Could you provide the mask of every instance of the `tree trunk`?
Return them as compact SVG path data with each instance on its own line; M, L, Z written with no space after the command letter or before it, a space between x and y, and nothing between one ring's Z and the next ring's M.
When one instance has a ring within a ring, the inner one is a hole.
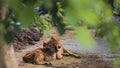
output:
M16 62L16 58L14 53L13 46L12 45L8 45L3 41L3 39L1 39L1 37L0 37L0 68L18 68L18 66ZM8 12L8 5L4 2L4 0L3 1L0 1L0 22L3 22L5 19ZM1 25L1 23L0 24ZM4 24L5 24L5 23ZM2 31L1 31L2 32ZM1 33L2 34L2 33Z
M3 22L5 19L8 12L8 5L5 3L0 1L0 22Z
M0 68L18 68L17 61L16 63L16 58L14 53L13 46L11 45L6 45L5 42L4 42L0 40L0 54L1 52L0 57Z

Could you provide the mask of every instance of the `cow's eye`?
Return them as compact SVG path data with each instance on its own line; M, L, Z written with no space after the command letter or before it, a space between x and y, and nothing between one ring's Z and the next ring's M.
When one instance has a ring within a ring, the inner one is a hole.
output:
M60 47L62 46L58 46L58 49L62 48Z

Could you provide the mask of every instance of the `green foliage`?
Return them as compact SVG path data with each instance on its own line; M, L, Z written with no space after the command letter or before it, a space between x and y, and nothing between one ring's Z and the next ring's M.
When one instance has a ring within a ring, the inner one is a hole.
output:
M48 31L49 31L52 26L51 26L50 22L47 21L44 17L45 16L41 17L37 16L35 20L35 24L34 22L35 26L36 26L40 29L38 30L42 32L40 33L46 34L47 32Z
M3 36L5 41L9 44L10 43L14 40L15 35L16 31L18 34L20 31L20 26L15 23L13 24L12 22L12 25L9 21L9 20L5 22L4 23L4 27L5 31Z
M53 22L57 29L60 35L63 35L65 31L65 27L64 18L62 17L64 17L62 13L63 12L61 3L56 1L55 3L53 0L53 9L51 10L52 18Z
M114 14L119 15L120 13L120 0L114 0L114 12L113 10Z
M5 39L6 43L10 44L14 39L15 36L13 32L7 32L4 36L4 41Z
M120 62L120 58L116 58L113 63L113 64L115 67L116 68L117 68L118 65L119 67Z
M75 30L77 39L84 45L88 45L93 43L93 39L89 39L92 38L88 29L89 27L96 28L99 30L98 35L107 39L113 46L114 48L114 45L118 45L120 40L120 31L118 25L115 25L113 19L111 7L105 2L107 1L101 0L65 0L45 0L5 0L9 7L12 11L13 15L15 18L17 22L21 22L21 24L23 27L28 26L32 23L36 23L35 22L39 25L39 29L43 31L43 34L45 29L47 30L52 26L48 26L51 25L45 19L38 17L34 11L34 6L39 6L45 10L50 12L52 16L52 20L54 24L58 30L58 32L62 35L65 31L65 26L68 25L73 26ZM115 1L118 3L119 3L119 0ZM115 42L112 41L115 40ZM84 27L85 25L85 29Z
M100 30L98 34L100 35L98 36L101 36L107 39L107 40L111 45L112 50L115 51L117 50L119 44L120 44L119 40L120 42L120 29L119 31L120 27L118 26L117 25L115 22L108 22L110 23L106 23L101 27L98 29ZM114 41L113 42L113 40L114 40Z
M77 39L79 39L81 41L83 39L85 40L81 42L85 42L84 43L85 46L88 42L88 45L91 45L90 42L92 43L93 39L92 42L89 38L91 38L89 33L88 28L84 29L82 28L78 28L84 25L88 26L86 27L98 28L98 30L100 26L102 28L100 29L102 33L105 31L108 31L109 33L109 29L105 29L106 26L110 26L107 24L107 25L105 24L113 21L112 18L112 12L110 6L106 4L103 0L78 0L72 1L74 0L69 0L66 6L65 11L66 12L65 19L67 21L67 25L70 25L75 27L76 28L78 29L75 31L79 31L75 34L77 35ZM80 31L78 30L82 30L87 32L83 32L83 33ZM105 36L105 34L103 34L101 35ZM87 41L88 39L90 40L88 41ZM86 36L87 34L87 38Z
M53 7L53 5L52 0L44 0L42 5L40 6L47 10L51 10Z
M15 17L17 21L21 22L23 27L28 27L30 23L30 24L34 22L36 16L36 13L34 12L34 5L31 6L31 5L28 5L28 3L26 3L26 2L29 2L29 1L26 1L25 3L23 3L24 1L21 0L13 0L11 1L11 0L5 0L8 3L10 9L12 9L13 14ZM30 1L32 1L30 0ZM31 3L31 2L30 3Z
M32 21L33 23L36 16L35 12L34 11L31 7L27 6L23 8L21 12L20 10L18 13L18 19L22 24L22 26L26 27L24 26L29 26L30 23L31 25Z
M34 5L36 1L32 2L33 1L31 0L31 2L27 1L19 0L11 0L13 1L9 0L5 0L4 3L5 1L8 5L9 12L6 19L3 24L4 30L5 30L2 36L4 37L4 39L7 43L11 43L14 39L15 33L18 32L16 33L20 32L21 25L23 27L27 27L34 22L36 16L37 16L34 10ZM29 4L27 3L29 2Z
M29 6L33 6L39 1L37 0L20 0L21 2Z
M94 40L90 35L90 30L89 32L86 26L80 26L82 27L75 28L75 33L76 33L75 37L79 42L81 45L85 45L84 46L89 48L93 46L94 44L95 46L95 41Z

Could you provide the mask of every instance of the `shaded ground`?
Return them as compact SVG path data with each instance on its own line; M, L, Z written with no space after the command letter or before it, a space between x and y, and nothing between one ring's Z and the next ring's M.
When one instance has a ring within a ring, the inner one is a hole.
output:
M45 37L40 39L42 40L38 42L34 45L36 46L27 46L26 49L23 49L18 52L16 52L16 56L18 60L19 64L19 68L113 68L112 62L111 61L117 56L119 56L119 54L117 55L116 53L116 56L112 54L111 55L110 49L108 45L108 43L104 42L106 41L98 38L96 38L96 40L98 43L97 45L90 49L82 47L83 46L79 46L81 45L77 43L75 39L73 39L73 32L71 31L67 31L67 33L63 36L61 38L61 43L63 43L67 49L68 49L79 54L80 54L81 58L76 58L68 56L64 56L61 60L55 60L51 61L52 65L53 66L48 67L43 65L36 65L28 63L24 63L22 59L23 55L28 51L30 51L40 47L42 47L43 40L44 41L46 41L50 39ZM54 30L50 32L55 33L57 33Z
M16 51L23 49L27 46L29 45L33 45L37 42L40 41L40 37L43 35L34 27L32 27L28 29L23 29L21 33L17 34L16 33L16 37L13 43L14 49Z

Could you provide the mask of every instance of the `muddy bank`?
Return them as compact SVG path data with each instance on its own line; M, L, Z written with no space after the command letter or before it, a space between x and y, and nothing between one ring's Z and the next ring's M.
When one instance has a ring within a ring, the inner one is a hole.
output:
M42 37L42 34L34 27L30 27L32 28L25 29L20 32L22 33L16 34L16 35L15 39L13 43L14 49L16 51L18 51L25 48L26 46L31 45L35 45L36 42L40 41L40 37Z

